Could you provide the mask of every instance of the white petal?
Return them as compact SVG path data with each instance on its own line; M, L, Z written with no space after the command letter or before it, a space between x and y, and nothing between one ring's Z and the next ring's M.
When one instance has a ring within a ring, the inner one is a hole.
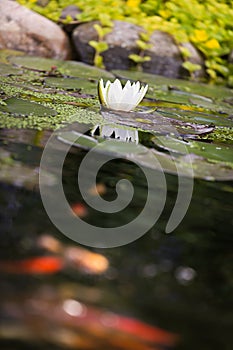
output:
M132 87L129 89L123 90L122 99L121 98L121 103L125 103L134 104L133 94Z
M123 95L120 104L120 109L124 111L128 111L132 110L136 107L138 98L138 93L140 86L140 82L134 83L133 83L131 87L130 81L127 81L127 82L123 90Z
M134 90L136 93L139 92L140 88L140 83L138 80L135 84L135 90Z
M103 79L100 79L98 88L99 98L101 103L106 106L108 105L107 102L107 93L108 89L111 84L112 83L108 80L106 83L106 86L104 87Z
M131 85L130 81L128 80L125 85L123 89L123 92L127 90L130 90L132 88Z
M112 84L112 88L114 89L116 94L122 94L122 85L119 79L116 79Z
M118 106L122 98L122 86L120 81L118 80L120 79L116 79L113 83L110 84L106 93L106 100L108 108L115 109L119 109Z
M106 97L107 105L110 108L114 109L114 106L119 103L119 92L117 95L116 92L114 89L114 86L112 85L110 85L108 89Z
M98 93L101 104L107 105L106 104L106 97L104 85L103 80L104 79L100 79L98 86Z
M148 85L147 85L143 87L141 87L140 91L139 91L137 96L136 105L137 105L141 102L145 95L148 89Z

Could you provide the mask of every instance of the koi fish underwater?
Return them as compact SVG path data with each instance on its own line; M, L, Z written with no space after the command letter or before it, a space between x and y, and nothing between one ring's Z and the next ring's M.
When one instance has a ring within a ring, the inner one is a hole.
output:
M155 350L172 349L179 340L179 337L175 334L133 318L124 316L96 307L91 306L72 298L66 298L60 293L50 286L46 286L33 294L22 293L18 298L8 298L4 301L2 298L0 305L1 309L0 324L0 340L9 341L20 341L27 344L34 344L35 342L45 349L48 343L58 347L81 350L82 349L98 350L102 349L117 350Z

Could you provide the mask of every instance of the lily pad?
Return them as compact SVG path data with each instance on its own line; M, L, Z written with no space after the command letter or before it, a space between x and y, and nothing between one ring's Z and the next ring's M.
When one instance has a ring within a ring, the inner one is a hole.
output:
M226 101L233 99L233 90L223 87L176 79L170 79L165 77L139 72L133 72L114 70L114 74L123 79L139 80L150 85L147 94L147 98L151 98L154 99L155 103L161 103L161 101L165 101L167 103L175 103L179 109L182 108L187 110L211 115L215 112L217 125L225 125L224 118L227 120L228 115L232 114L232 110L230 105ZM145 99L143 103L144 105L148 103L151 105L151 101ZM180 106L181 103L184 106Z
M58 77L48 77L44 79L45 83L46 86L50 87L54 87L67 90L76 90L85 91L86 94L96 94L97 93L96 82L92 80L88 80L81 78L73 78L75 77L70 78L66 77L62 78Z
M162 149L172 152L176 152L182 154L192 153L208 160L213 160L229 164L233 167L233 148L231 145L215 144L204 142L200 142L189 140L176 139L169 136L159 136L152 139L153 142Z
M26 116L30 115L39 116L55 116L57 113L54 109L47 107L37 103L28 101L23 99L13 97L8 99L7 98L4 102L7 104L5 105L0 105L0 111L8 113L13 114L16 116Z
M72 61L64 61L53 59L44 58L38 57L26 56L20 57L14 56L9 58L10 62L24 68L33 69L44 71L50 71L52 66L56 66L59 71L64 75L69 76L81 78L94 78L99 79L100 77L113 78L114 76L110 73L100 69L85 64L80 62Z
M8 49L1 49L0 52L0 62L3 63L8 64L9 62L9 57L16 56L25 56L25 53L21 51L14 50Z
M11 75L12 74L17 75L21 75L22 73L19 69L11 66L11 65L3 63L0 63L0 75L5 76Z
M77 78L67 78L51 77L47 77L49 78L45 78L45 84L46 86L60 88L68 90L77 90L82 88L82 80L81 80Z
M193 136L207 133L212 131L214 128L203 125L187 122L177 119L166 116L156 111L146 113L144 112L125 112L108 110L103 108L101 112L106 121L118 123L124 125L130 126L154 133L159 134L170 134L180 136L180 135L187 136Z
M217 162L219 163L208 161L203 157L190 154L176 157L174 161L174 156L154 150L150 150L156 157L160 162L165 172L177 175L177 167L179 170L179 176L189 176L193 172L194 179L195 178L203 179L209 181L229 181L233 179L233 169L229 166L223 162ZM191 164L189 163L191 159Z
M113 70L113 73L118 77L126 79L139 80L150 85L150 86L154 86L159 89L166 91L171 91L172 93L177 92L176 95L180 94L181 96L181 91L185 91L186 93L190 93L190 97L196 94L208 98L215 100L223 99L227 97L233 97L233 90L223 87L219 87L215 85L210 85L194 82L178 79L173 79L157 75L141 72L128 71L120 70ZM183 95L188 97L188 94Z
M168 108L158 107L157 111L162 114L175 119L180 120L184 122L189 122L213 125L216 126L224 126L233 127L233 120L229 119L227 114L218 114L205 111L203 112L197 111L193 111L190 107L190 110L186 110L178 107L177 105L176 108Z

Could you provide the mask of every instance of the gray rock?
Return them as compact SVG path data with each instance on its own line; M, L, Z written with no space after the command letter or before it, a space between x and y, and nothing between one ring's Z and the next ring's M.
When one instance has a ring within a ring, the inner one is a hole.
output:
M35 13L13 1L7 0L0 0L0 49L11 49L23 51L30 55L54 58L59 59L66 59L70 57L70 44L67 36L58 25L40 15Z
M151 36L150 41L152 45L150 49L145 52L145 54L151 57L150 61L143 63L143 70L150 73L162 75L167 77L171 77L176 78L180 77L183 60L179 49L172 37L172 36L164 32L160 31L154 31Z
M179 47L175 42L171 35L161 31L154 31L151 36L150 41L152 45L150 49L145 51L145 55L151 56L151 60L142 64L143 71L174 78L189 76L189 72L182 67L183 59ZM139 38L139 34L144 30L140 26L120 21L113 21L114 25L111 32L104 37L109 49L102 53L105 67L109 70L116 69L128 69L135 65L128 57L130 54L134 53L138 54L140 51L136 43ZM90 40L98 41L98 36L93 26L96 22L89 22L78 26L73 32L72 39L79 59L84 62L92 65L94 57L94 49L88 44ZM191 55L189 59L191 63L200 64L203 68L200 70L195 72L194 76L201 77L204 75L204 61L202 57L196 49L191 43L185 43L182 45L189 50Z
M69 34L72 32L79 22L76 16L82 12L76 5L69 5L63 9L61 15L59 19L59 23L61 23L63 30ZM67 17L68 15L72 20L72 22L68 23L65 21Z
M67 16L69 16L74 20L78 19L75 17L82 12L78 7L79 6L74 5L70 5L68 6L63 9L61 14L60 19L66 19Z
M112 29L112 32L106 35L105 40L108 44L109 48L102 54L104 61L105 68L109 70L114 69L128 69L135 64L127 57L133 53L138 53L138 48L136 42L139 38L139 34L142 30L142 28L138 26L126 22L118 21L113 21L114 25ZM98 36L95 29L93 28L93 24L98 22L91 22L80 25L74 31L72 36L73 42L80 60L89 64L93 64L94 54L94 49L87 43L91 40L98 40Z

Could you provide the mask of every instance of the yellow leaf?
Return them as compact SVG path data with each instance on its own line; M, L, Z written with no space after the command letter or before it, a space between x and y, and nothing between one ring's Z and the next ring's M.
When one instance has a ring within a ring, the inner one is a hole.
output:
M216 49L220 48L220 46L219 42L215 39L212 39L208 40L205 44L206 47L210 49Z
M192 37L193 40L197 42L203 42L207 40L209 36L205 30L202 30L196 29L195 28L194 33Z
M133 7L131 8L135 7L138 7L140 5L141 1L142 0L127 0L127 3L126 3L128 7Z

